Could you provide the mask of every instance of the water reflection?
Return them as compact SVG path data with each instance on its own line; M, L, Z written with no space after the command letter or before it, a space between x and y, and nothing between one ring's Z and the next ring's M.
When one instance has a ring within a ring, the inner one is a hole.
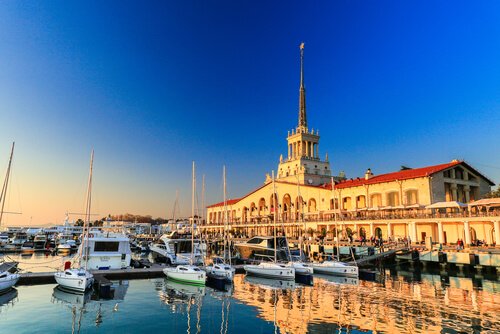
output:
M171 312L173 313L186 315L187 333L191 333L192 324L193 322L197 333L201 333L201 314L203 298L205 295L205 286L190 285L167 279L164 279L162 288L161 288L159 296L161 301L168 305ZM192 322L192 309L195 314L195 318Z
M72 318L71 329L71 333L80 333L84 319L93 321L96 327L99 327L103 322L106 316L110 316L114 313L119 311L119 303L123 302L128 288L128 281L121 281L117 282L113 282L111 298L104 299L99 297L94 291L88 291L84 293L80 293L63 289L57 285L53 290L51 301L52 303L61 305L68 308L71 312Z
M258 309L259 317L271 322L275 322L283 333L310 333L335 330L355 330L363 332L377 331L388 332L409 332L416 333L460 331L493 332L500 332L500 284L496 281L481 280L481 288L474 284L472 278L458 277L449 277L443 280L439 275L421 274L421 281L408 281L405 276L386 277L380 282L373 282L354 280L346 281L342 278L315 275L314 287L300 286L290 289L272 291L280 287L278 283L272 283L248 277L235 279L235 290L234 297ZM277 294L277 302L273 302Z
M359 280L358 278L341 276L327 275L320 274L316 274L314 275L315 279L320 280L324 283L330 283L348 285L359 285Z
M7 291L0 294L0 313L9 308L9 307L13 307L14 305L18 300L18 293L17 289L13 288L11 288L11 289Z

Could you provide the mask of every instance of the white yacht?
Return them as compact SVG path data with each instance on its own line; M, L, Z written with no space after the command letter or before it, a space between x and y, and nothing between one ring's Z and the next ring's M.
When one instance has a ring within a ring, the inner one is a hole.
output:
M296 276L297 275L312 275L314 271L313 268L310 263L306 263L299 261L292 261L288 263L289 266L295 269Z
M227 207L226 192L226 180L225 165L223 168L223 179L224 215L224 236L223 257L221 258L217 257L213 258L212 264L206 266L205 269L207 275L210 280L218 280L222 279L229 283L232 282L235 274L235 268L231 264L230 244L228 238L229 235L228 230L228 223L229 219ZM228 261L225 261L227 257Z
M202 270L195 265L194 249L195 250L194 234L195 218L195 198L196 190L195 169L195 165L193 160L192 171L192 214L190 219L191 221L191 249L193 250L189 259L189 265L178 265L174 268L168 267L163 270L164 273L168 278L190 284L201 285L205 285L206 281L206 272Z
M56 282L62 287L66 289L74 290L82 292L90 288L94 281L93 275L84 268L70 269L70 262L66 262L69 264L65 270L61 272L56 272L54 275Z
M276 222L278 213L276 211L273 218L274 223L273 236L268 238L257 237L250 240L245 244L253 245L252 241L256 240L255 244L259 245L263 244L268 248L272 247L270 251L274 255L273 262L263 262L256 264L245 265L244 269L248 275L252 275L283 280L295 280L295 269L292 265L280 263L278 261L278 249L281 245L276 235ZM283 249L285 258L288 258L288 245L286 237L281 237L286 248ZM273 191L273 198L277 198L276 193L274 174L274 170L272 173ZM278 204L276 200L274 207L278 208ZM268 252L264 256L270 257Z
M235 268L228 264L222 259L218 257L214 257L213 259L213 263L205 267L205 271L207 272L207 276L211 276L215 278L223 278L228 282L232 282L235 274Z
M90 161L90 167L86 200L86 208L84 224L84 234L82 234L82 243L80 249L78 260L78 268L71 268L71 262L65 262L64 269L62 272L56 272L54 275L56 282L63 288L82 292L91 287L94 281L94 276L88 271L89 257L90 259L89 253L90 249L89 244L89 229L91 206L92 175L94 151L92 149Z
M131 252L129 238L124 233L114 232L108 232L95 228L91 228L89 232L88 245L88 258L87 269L92 270L121 269L130 267L131 257ZM83 241L80 247L80 250L83 246Z
M193 264L203 264L203 257L202 248L199 241L191 242L191 233L179 233L178 231L174 231L169 234L162 235L157 243L150 245L150 251L154 257L159 257L166 260L167 264L175 264L173 265L181 264L185 265L190 263L191 257L193 257ZM192 255L192 249L194 249L194 253Z
M206 272L200 269L199 267L191 265L179 265L175 267L167 267L163 269L164 274L170 279L190 284L199 285L205 285L206 279Z
M17 265L17 263L7 263L3 262L5 263L0 264L0 293L8 290L14 286L18 281L20 276L16 273L12 273L9 271Z
M275 278L283 280L295 280L295 269L292 267L285 264L276 263L272 262L263 262L256 265L244 265L244 268L247 274L269 278Z
M10 272L16 269L18 262L5 262L1 256L0 261L0 292L6 291L12 288L16 284L19 279L19 274ZM11 151L6 175L2 189L0 193L0 225L1 227L2 217L4 212L3 209L4 208L7 191L8 181L9 180L12 161L14 150L14 144L13 142Z
M349 265L343 262L338 261L334 260L326 261L319 263L312 263L311 266L313 267L314 273L318 273L330 275L344 276L353 277L359 277L359 272L357 266Z

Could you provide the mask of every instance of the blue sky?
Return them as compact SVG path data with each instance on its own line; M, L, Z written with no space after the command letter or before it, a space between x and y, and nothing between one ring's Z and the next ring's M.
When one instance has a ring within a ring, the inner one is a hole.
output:
M321 130L320 156L328 152L334 175L343 169L349 178L362 175L368 166L377 174L398 170L401 165L417 167L447 162L455 158L464 159L496 182L500 181L500 4L495 1L468 2L462 1L268 1L91 1L83 3L56 1L38 3L6 1L0 3L0 156L6 165L11 141L17 141L12 182L7 208L24 214L7 218L6 224L32 224L61 223L65 211L82 211L90 148L95 148L94 210L100 214L131 213L170 217L176 192L179 188L181 213L190 213L191 160L196 160L200 194L202 173L206 175L206 203L219 202L222 197L222 164L227 166L229 197L239 197L263 183L265 174L276 168L281 153L286 154L286 133L297 124L299 73L299 43L305 41L305 76L309 127Z

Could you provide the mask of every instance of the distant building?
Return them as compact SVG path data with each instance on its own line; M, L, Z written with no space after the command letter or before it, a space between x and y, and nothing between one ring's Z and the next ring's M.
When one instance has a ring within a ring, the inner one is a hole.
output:
M287 156L280 156L274 187L271 175L266 175L265 183L243 197L226 201L230 228L242 230L251 235L268 233L276 211L278 221L285 223L287 234L301 234L306 229L332 231L336 219L343 225L343 232L348 231L357 237L401 238L408 237L414 241L423 241L429 236L434 241L445 243L455 242L461 237L468 245L476 239L485 240L488 244L500 242L499 224L500 218L470 221L462 219L449 220L450 216L467 218L462 207L480 198L490 191L494 183L470 164L456 160L446 163L414 169L404 167L398 172L376 175L369 168L363 177L346 179L344 175L332 176L328 155L322 160L319 153L319 131L308 128L305 98L303 48L301 48L301 60L298 125L287 134ZM213 227L214 232L220 230L224 217L224 202L207 206L207 228ZM439 202L448 202L451 207L433 210L424 207ZM428 217L438 217L441 219L429 221ZM452 208L452 202L457 202L457 209Z

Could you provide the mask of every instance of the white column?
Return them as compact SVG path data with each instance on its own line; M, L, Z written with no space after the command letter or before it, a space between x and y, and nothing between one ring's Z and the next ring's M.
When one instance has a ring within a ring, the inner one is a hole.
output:
M495 241L494 239L495 244L497 247L500 246L500 222L498 221L494 221L494 235Z
M466 246L469 246L471 243L470 226L469 222L467 221L465 221L464 224L464 228L465 238L464 242Z
M288 144L288 159L290 159L291 155L291 144Z
M374 223L370 223L370 237L374 236Z
M387 238L392 237L392 225L389 221L389 223L387 223Z
M443 223L441 222L436 223L438 224L438 242L440 243L444 243L444 236Z
M411 222L409 225L410 237L412 242L416 242L418 241L417 237L417 233L416 224L415 222Z

